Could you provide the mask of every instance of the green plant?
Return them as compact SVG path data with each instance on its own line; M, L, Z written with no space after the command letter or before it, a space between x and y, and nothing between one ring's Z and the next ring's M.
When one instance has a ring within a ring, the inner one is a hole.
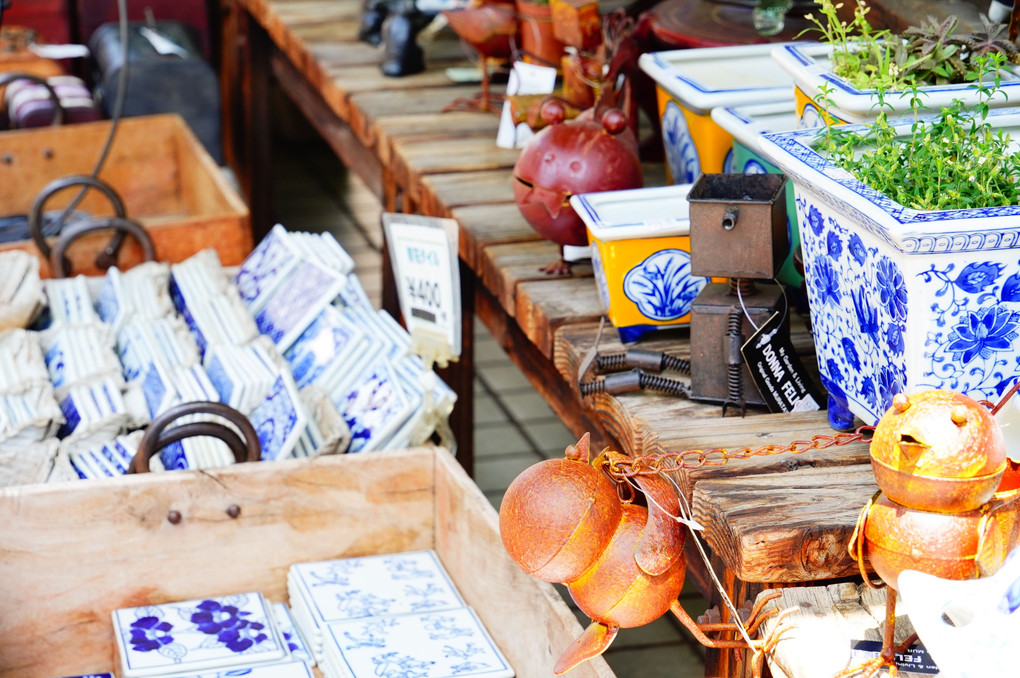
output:
M989 100L1000 93L1001 68L1006 58L1001 52L992 52L976 58L975 67L967 76L980 96L978 104L969 110L959 98L929 122L919 117L923 93L915 82L907 90L914 115L910 136L902 140L884 110L885 90L879 89L877 93L880 110L875 121L863 133L829 125L820 137L819 146L832 162L850 172L865 184L904 205L919 210L963 209L1020 204L1020 193L1017 182L1020 177L1020 157L1011 150L1009 137L1001 130L994 131L987 120Z
M839 11L845 5L829 0L815 0L821 16L810 14L805 17L814 23L822 41L832 46L832 71L858 89L905 90L913 84L934 85L968 82L981 70L978 60L991 54L999 54L1014 63L1020 63L1020 50L1002 34L1007 26L993 23L982 15L982 29L969 34L957 35L958 19L951 14L941 21L929 16L920 26L911 26L899 34L873 28L867 18L870 9L863 0L856 0L851 21L841 20Z

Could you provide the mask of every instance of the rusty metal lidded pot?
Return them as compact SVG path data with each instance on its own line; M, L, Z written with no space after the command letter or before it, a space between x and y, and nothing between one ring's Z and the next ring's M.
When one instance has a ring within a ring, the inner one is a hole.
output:
M864 548L871 566L884 582L895 588L898 576L905 569L919 570L945 579L962 580L985 576L995 571L1005 558L1009 532L1013 532L1014 512L995 510L989 505L977 510L958 513L943 513L913 509L900 505L882 494L870 505L864 529Z
M513 170L513 187L515 200L523 216L540 235L560 245L585 246L588 242L585 225L569 205L570 196L575 194L639 188L643 186L643 177L635 140L623 113L617 109L607 109L600 114L593 108L570 121L564 122L565 110L561 102L549 101L542 106L542 118L550 124L543 129L522 149Z
M913 509L951 513L972 511L987 503L997 490L1006 467L1006 448L1001 430L988 408L967 396L950 390L939 389L920 392L909 396L900 393L877 425L870 449L873 470L880 488L894 502Z

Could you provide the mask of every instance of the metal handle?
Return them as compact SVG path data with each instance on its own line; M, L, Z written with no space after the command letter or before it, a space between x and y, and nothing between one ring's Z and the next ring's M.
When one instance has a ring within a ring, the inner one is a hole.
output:
M115 211L115 215L120 218L126 218L126 210L123 202L116 190L103 180L87 175L70 175L55 180L46 185L36 197L31 207L29 215L29 231L33 240L45 258L50 259L51 251L42 229L42 217L45 204L57 193L71 187L80 186L97 189L108 198ZM104 251L108 253L111 249L115 255L123 240L124 235L118 232Z
M0 75L0 89L18 80L26 80L42 86L46 89L48 95L54 107L53 116L51 122L51 126L55 127L62 124L64 117L64 110L60 102L59 97L50 83L45 79L30 74L13 72Z
M127 473L149 473L149 459L165 446L188 437L207 435L223 440L231 449L237 463L259 461L261 457L261 446L253 425L242 413L224 404L204 401L194 401L173 406L152 420L141 440ZM194 414L205 414L219 416L234 424L241 433L241 437L234 431L222 424L214 422L194 422L168 427L178 418Z
M70 274L71 264L64 254L69 246L83 235L94 232L113 229L117 233L104 251L97 256L97 263L104 254L110 256L114 262L116 251L125 234L130 234L141 244L145 261L156 261L155 248L148 231L139 223L133 220L116 217L88 219L73 223L62 231L50 254L50 262L54 277L65 278Z

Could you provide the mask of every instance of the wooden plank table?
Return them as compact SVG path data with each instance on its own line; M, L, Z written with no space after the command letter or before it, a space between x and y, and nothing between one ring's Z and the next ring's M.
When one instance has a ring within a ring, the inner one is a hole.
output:
M721 419L720 406L647 393L580 397L579 366L594 344L602 312L589 265L577 265L569 276L550 277L537 270L556 256L556 246L538 237L522 219L513 201L511 172L517 153L495 147L496 117L477 113L441 113L447 103L477 90L477 85L455 85L443 76L447 65L467 63L448 35L440 34L425 44L427 71L407 78L386 78L377 69L381 53L354 40L359 0L221 0L228 15L224 25L225 112L235 161L247 190L265 189L265 178L253 169L270 167L264 140L267 78L271 72L343 161L373 188L388 210L452 218L458 221L466 348L459 367L445 376L459 394L460 462L471 470L472 381L471 319L476 314L573 433L592 432L594 446L612 445L632 455L679 455L688 450L752 450L832 435L823 412L783 415L753 413ZM839 581L855 573L845 547L858 511L875 489L865 444L857 443L795 453L761 454L675 469L671 475L703 526L713 566L736 605L752 599L764 588ZM642 340L641 346L688 358L690 341L685 330L671 330ZM709 652L705 675L740 675L746 670L743 659L730 652ZM696 553L690 552L691 574L714 603L719 600ZM811 337L802 324L795 324L794 345L813 362ZM601 351L624 349L612 327L602 335ZM647 184L662 184L662 167L646 168ZM393 304L391 288L383 302Z

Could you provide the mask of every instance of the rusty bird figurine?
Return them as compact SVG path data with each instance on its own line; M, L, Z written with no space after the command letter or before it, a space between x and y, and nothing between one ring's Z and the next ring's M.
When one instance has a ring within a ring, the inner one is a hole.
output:
M474 110L500 113L499 102L490 92L490 81L489 62L493 60L504 61L512 55L512 42L517 30L517 16L513 3L475 0L465 8L442 11L454 32L477 52L481 78L481 93L475 97L457 99L442 110Z
M1006 467L1005 443L1000 428L986 406L962 394L946 390L929 390L910 395L898 394L876 427L870 450L872 465L880 490L862 511L849 545L850 554L857 561L867 583L874 586L864 570L865 558L888 588L882 652L878 658L845 671L839 675L874 675L885 666L892 677L897 674L894 656L916 639L916 635L897 646L894 642L896 592L899 574L908 568L955 581L990 576L1000 568L1008 552L1019 543L1017 490L999 491Z

